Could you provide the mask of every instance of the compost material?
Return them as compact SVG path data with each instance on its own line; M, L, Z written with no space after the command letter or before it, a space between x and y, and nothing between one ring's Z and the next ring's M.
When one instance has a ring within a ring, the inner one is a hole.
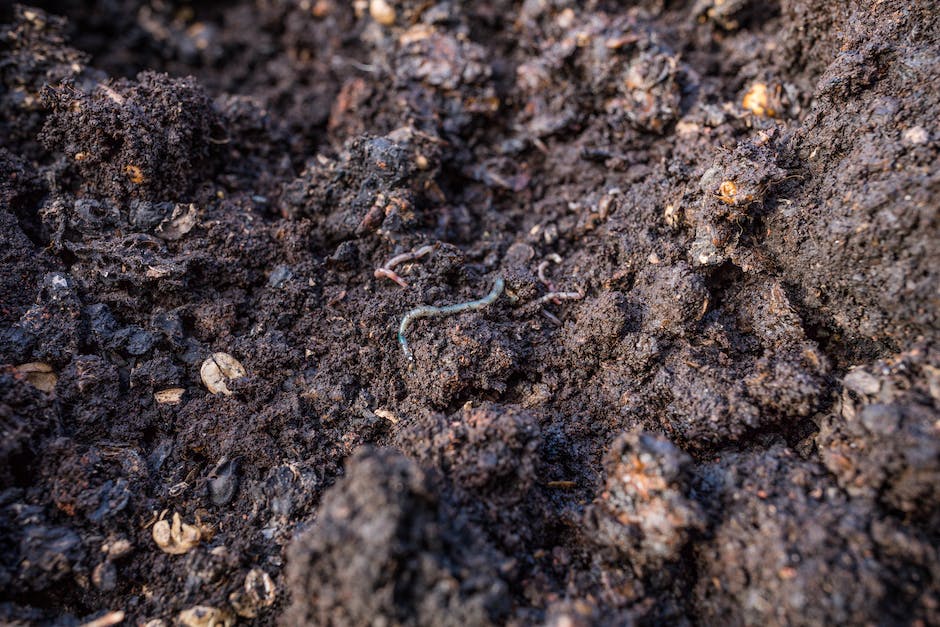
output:
M243 0L228 3L157 0L37 1L39 7L0 5L0 623L61 625L514 625L703 624L707 625L940 624L940 13L933 2L758 0L603 1Z

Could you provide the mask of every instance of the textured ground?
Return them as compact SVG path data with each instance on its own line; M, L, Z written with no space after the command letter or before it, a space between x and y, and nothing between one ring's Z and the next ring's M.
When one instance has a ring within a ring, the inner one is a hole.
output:
M49 1L36 8L0 6L0 342L0 620L17 624L146 624L525 625L662 624L940 624L940 127L940 14L931 2L698 0L684 2L243 0L238 2ZM405 330L411 361L396 336L406 311L479 300L492 292L496 300L452 315L417 319Z

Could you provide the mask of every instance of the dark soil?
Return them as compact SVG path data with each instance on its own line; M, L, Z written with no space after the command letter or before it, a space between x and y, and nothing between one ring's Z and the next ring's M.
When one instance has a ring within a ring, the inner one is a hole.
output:
M934 2L779 0L594 1L248 0L236 1L48 0L39 7L0 6L0 618L14 624L285 625L940 624L940 14ZM397 336L406 311L479 300L504 281L496 299L449 315L416 318L404 331L412 361ZM378 272L394 256L423 248L422 255Z

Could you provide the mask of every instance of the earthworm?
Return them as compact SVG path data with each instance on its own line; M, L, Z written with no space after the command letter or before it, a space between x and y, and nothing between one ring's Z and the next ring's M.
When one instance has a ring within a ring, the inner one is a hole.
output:
M538 265L537 275L540 281L550 290L554 290L554 284L545 275L545 271L548 266L550 262L548 260L544 260Z
M399 254L391 258L381 267L374 271L374 277L379 278L385 277L395 282L403 288L408 288L409 284L392 269L396 266L407 261L418 259L434 251L437 247L436 244L422 247L414 251Z
M538 304L541 305L551 302L555 302L565 300L579 300L583 298L584 294L580 292L551 292L534 301Z
M406 313L401 322L398 334L398 339L406 356L410 362L415 360L405 337L405 332L415 319L430 317L440 317L452 315L467 311L480 309L489 305L497 299L504 289L504 279L500 276L497 277L491 290L486 296L477 300L440 307L428 306L420 306Z
M556 253L552 253L544 260L539 265L537 271L537 275L540 281L550 290L554 291L554 285L551 280L545 276L545 271L549 265L550 260L556 264L560 264L562 261L561 257Z

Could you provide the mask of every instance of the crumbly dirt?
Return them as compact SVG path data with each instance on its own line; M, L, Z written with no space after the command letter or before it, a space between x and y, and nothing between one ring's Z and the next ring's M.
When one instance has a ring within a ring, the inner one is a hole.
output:
M697 0L590 1L244 0L229 2L50 0L35 7L0 4L0 621L9 624L269 625L940 624L940 126L940 14L932 2ZM403 332L414 359L403 352L398 327L408 310L482 300L502 278L505 287L494 300L445 315L418 318ZM428 246L421 258L392 258Z

